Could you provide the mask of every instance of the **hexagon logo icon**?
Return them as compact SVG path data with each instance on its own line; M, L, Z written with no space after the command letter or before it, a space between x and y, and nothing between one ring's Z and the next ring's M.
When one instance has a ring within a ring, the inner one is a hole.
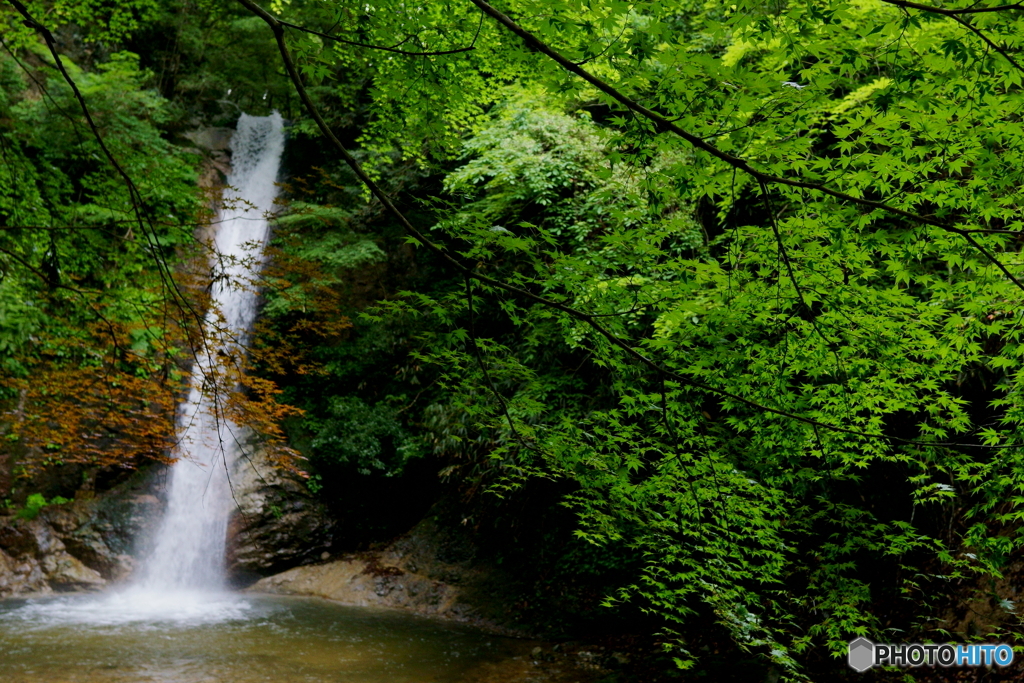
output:
M874 665L874 644L865 638L861 637L854 640L849 643L848 656L848 663L851 668L858 672L866 671Z

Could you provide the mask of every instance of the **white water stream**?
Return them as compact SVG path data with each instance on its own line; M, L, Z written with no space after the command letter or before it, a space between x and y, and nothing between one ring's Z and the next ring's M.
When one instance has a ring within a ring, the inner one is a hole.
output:
M262 251L268 236L267 214L272 211L277 192L275 182L284 145L282 118L276 113L268 117L240 116L232 142L232 171L227 184L236 190L226 194L215 239L215 266L211 293L215 310L207 320L208 345L197 355L189 397L182 408L177 461L170 473L167 510L141 585L154 592L180 591L184 589L215 590L223 587L225 539L232 500L227 474L239 452L236 428L222 415L224 397L210 387L219 362L240 356L255 319L257 293L251 283L251 273L263 263Z

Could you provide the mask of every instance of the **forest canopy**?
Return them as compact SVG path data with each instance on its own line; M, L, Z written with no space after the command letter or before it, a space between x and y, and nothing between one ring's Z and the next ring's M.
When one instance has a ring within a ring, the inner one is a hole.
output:
M603 1L272 2L4 0L0 65L0 341L5 439L35 439L53 457L107 458L86 432L148 446L119 452L122 459L160 451L157 435L128 433L136 423L80 406L81 429L53 427L54 394L85 395L71 383L102 375L107 408L174 412L166 389L187 354L192 296L177 287L205 207L182 131L277 107L290 121L291 139L318 160L288 182L291 202L277 223L277 264L294 264L268 276L263 334L295 348L296 366L257 353L257 423L274 436L289 426L318 489L350 471L398 476L411 462L433 457L441 476L509 497L537 479L560 482L580 540L625 549L636 570L607 596L655 614L678 667L693 666L687 624L709 614L736 642L799 678L815 660L844 653L849 639L913 628L926 639L946 638L940 613L960 586L998 580L1020 556L1024 489L1022 190L1024 186L1024 7L993 2L926 4L889 0L787 2ZM388 273L380 291L353 291L356 274ZM999 595L1009 631L1018 628L1013 601Z

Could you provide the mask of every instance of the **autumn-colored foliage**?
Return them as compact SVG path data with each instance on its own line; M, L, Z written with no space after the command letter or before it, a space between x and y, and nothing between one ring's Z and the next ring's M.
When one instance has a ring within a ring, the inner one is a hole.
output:
M17 396L6 436L9 445L16 444L21 472L26 475L39 466L51 464L80 463L101 466L133 464L143 458L166 459L174 440L174 411L177 400L180 374L169 359L160 364L139 363L140 359L122 346L125 340L94 328L84 341L106 343L111 353L104 358L95 346L67 350L92 357L89 361L68 363L52 358L33 358L26 377L1 379L0 384Z
M229 352L217 325L200 326L173 307L165 306L159 318L127 324L106 318L89 324L72 337L38 337L37 346L46 350L23 358L24 374L0 378L0 387L11 397L6 415L5 449L12 453L17 475L28 476L44 466L75 463L99 467L133 467L145 460L165 461L188 454L176 452L177 423L189 416L177 414L188 389L192 372L202 372L202 388L220 417L249 430L262 440L270 457L283 465L291 462L294 454L282 446L281 420L297 411L276 401L280 392L273 381L248 373L254 362L277 364L292 356L284 338L273 345L262 339L253 358L248 358L248 345ZM203 310L203 297L193 297L190 315ZM196 362L213 357L213 364ZM191 276L178 273L183 282Z

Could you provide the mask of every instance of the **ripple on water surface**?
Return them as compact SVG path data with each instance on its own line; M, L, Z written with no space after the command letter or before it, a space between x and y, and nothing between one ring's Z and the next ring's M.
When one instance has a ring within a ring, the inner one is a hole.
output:
M0 601L0 679L7 683L334 683L454 683L475 665L507 656L507 642L463 627L392 611L343 606L314 599L186 593L156 595L127 591L118 594Z

